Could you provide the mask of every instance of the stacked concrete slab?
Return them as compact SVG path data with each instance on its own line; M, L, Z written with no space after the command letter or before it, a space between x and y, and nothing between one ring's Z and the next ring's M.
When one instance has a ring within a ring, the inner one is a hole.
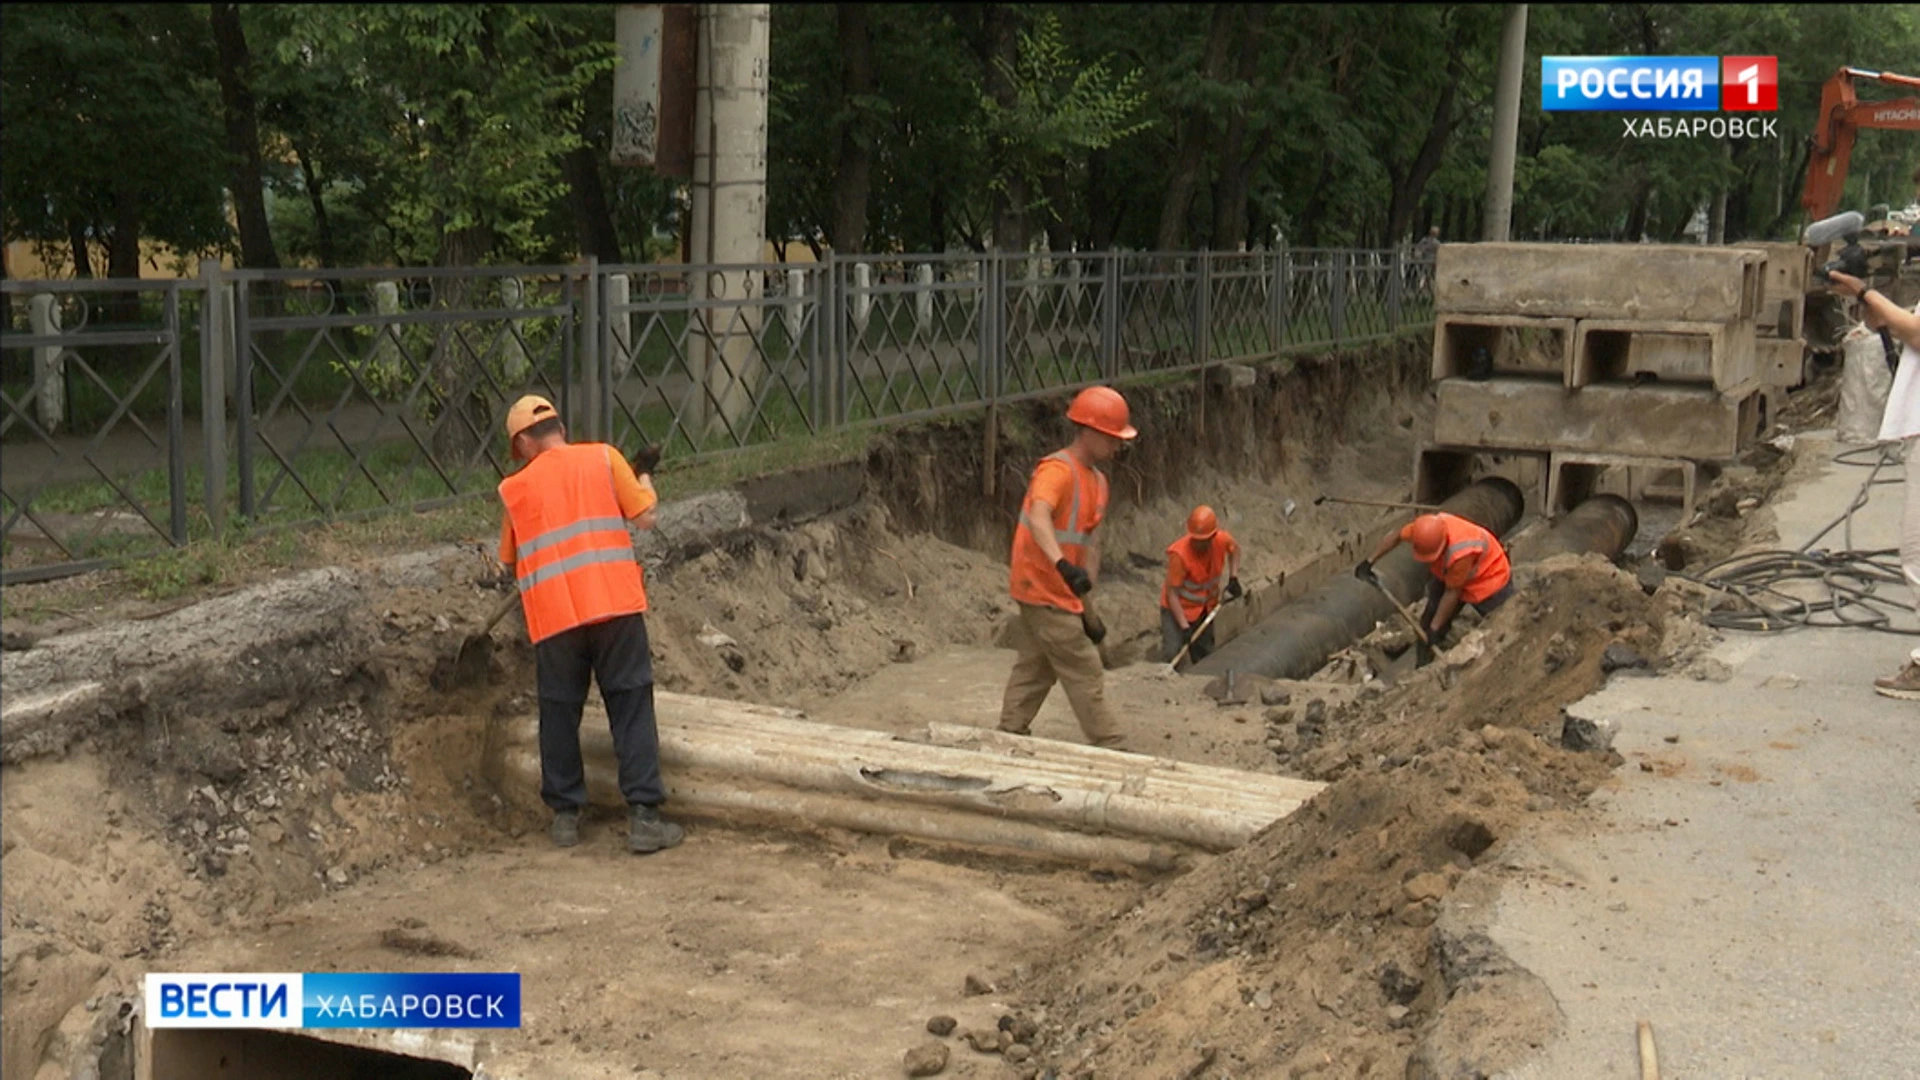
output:
M1432 370L1438 403L1433 445L1423 452L1417 483L1423 500L1443 495L1448 475L1459 480L1461 459L1484 453L1541 459L1546 509L1556 513L1585 495L1598 471L1613 464L1681 469L1690 505L1695 462L1731 459L1759 432L1763 387L1782 384L1773 367L1784 362L1759 346L1763 334L1798 333L1796 301L1784 317L1779 302L1804 290L1803 262L1773 271L1769 249L1692 246L1517 244L1444 245L1438 252L1434 291L1437 311ZM1475 365L1481 348L1491 354Z

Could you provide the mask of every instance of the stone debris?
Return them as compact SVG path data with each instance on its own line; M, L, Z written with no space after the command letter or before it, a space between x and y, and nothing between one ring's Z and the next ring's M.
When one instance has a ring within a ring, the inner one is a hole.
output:
M942 1037L950 1035L957 1026L957 1020L953 1017L945 1015L939 1015L929 1018L926 1024L926 1030L934 1035Z
M905 1052L903 1059L904 1074L909 1077L925 1077L937 1075L946 1069L950 1055L949 1048L945 1043L929 1040Z

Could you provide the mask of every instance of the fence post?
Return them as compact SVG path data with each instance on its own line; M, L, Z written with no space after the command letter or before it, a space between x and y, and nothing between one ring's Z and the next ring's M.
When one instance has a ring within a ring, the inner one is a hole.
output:
M580 350L581 400L574 414L566 418L570 424L577 424L583 441L604 439L599 429L602 406L602 394L609 373L606 361L612 328L603 313L602 290L606 287L595 255L584 258L582 301L582 346Z
M625 274L609 274L606 279L606 316L611 326L611 350L607 358L613 381L618 382L629 374L635 361L632 339L632 314L627 309L631 299L631 277Z
M35 347L33 358L36 409L41 427L50 434L58 431L65 420L64 348L58 345ZM30 332L37 336L56 336L62 328L56 297L52 294L42 293L31 296L29 312Z
M1338 345L1344 338L1345 311L1348 267L1348 253L1344 248L1334 253L1332 268L1333 280L1331 284L1329 312L1330 331L1333 342Z
M1100 257L1102 272L1100 327L1100 354L1104 378L1109 380L1118 379L1122 365L1122 328L1124 324L1123 259L1118 249L1111 249Z
M226 442L227 376L234 362L228 328L231 324L229 285L223 280L219 260L203 259L200 264L200 286L203 292L200 320L201 417L203 440L203 480L205 509L214 539L222 538L226 528L226 507L225 494L227 470Z
M1203 249L1196 256L1194 320L1192 351L1193 362L1203 368L1209 363L1211 327L1211 258L1209 250Z
M181 283L177 281L167 287L165 317L169 340L168 353L168 468L170 515L170 539L175 546L184 546L188 540L187 505L188 500L185 463L184 402L183 361L181 339L180 296Z
M976 380L979 392L983 400L991 403L997 396L994 380L997 363L995 354L997 337L994 322L992 253L985 253L980 258L976 299Z
M1401 326L1403 276L1405 269L1405 263L1400 248L1396 247L1393 251L1390 262L1390 274L1388 282L1386 299L1388 328L1389 333L1396 332Z
M847 424L851 393L848 360L850 353L846 340L849 313L846 305L847 273L838 255L833 253L830 258L829 276L832 282L832 307L827 313L830 327L830 375L833 398L832 408L835 427L842 427Z
M930 334L933 320L935 271L932 263L921 263L916 267L915 277L918 290L915 295L915 322L917 331L924 335Z
M236 421L236 455L239 474L239 507L242 517L251 522L256 513L253 432L254 395L252 374L253 364L249 320L250 292L246 278L240 277L234 282L231 297L231 323L234 329L233 339L234 369L234 414Z

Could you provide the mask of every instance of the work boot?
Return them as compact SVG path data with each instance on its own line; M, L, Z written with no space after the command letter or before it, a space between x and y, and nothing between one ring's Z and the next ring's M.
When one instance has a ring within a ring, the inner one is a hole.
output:
M684 839L684 830L680 826L661 817L656 807L637 804L630 809L629 822L629 847L635 853L646 854L677 846Z
M578 845L580 839L579 830L580 814L578 810L562 810L555 813L550 828L550 836L555 847L568 848Z
M1920 663L1910 659L1900 672L1892 676L1876 679L1874 684L1877 692L1887 697L1912 701L1920 701Z

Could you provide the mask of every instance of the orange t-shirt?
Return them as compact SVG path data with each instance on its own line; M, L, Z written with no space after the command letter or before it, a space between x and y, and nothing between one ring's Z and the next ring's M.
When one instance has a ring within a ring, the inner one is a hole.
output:
M1051 607L1077 614L1085 610L1081 599L1073 593L1033 537L1026 523L1037 502L1046 502L1052 509L1051 522L1064 559L1085 568L1093 532L1103 519L1109 493L1106 475L1089 465L1081 464L1064 450L1041 459L1032 473L1013 540L1010 573L1010 594L1016 602Z
M1205 553L1194 550L1192 535L1184 535L1168 546L1169 564L1160 599L1161 607L1171 610L1175 598L1179 601L1182 614L1190 622L1201 617L1207 609L1218 602L1225 585L1224 571L1229 557L1238 552L1237 540L1224 528L1218 530Z

